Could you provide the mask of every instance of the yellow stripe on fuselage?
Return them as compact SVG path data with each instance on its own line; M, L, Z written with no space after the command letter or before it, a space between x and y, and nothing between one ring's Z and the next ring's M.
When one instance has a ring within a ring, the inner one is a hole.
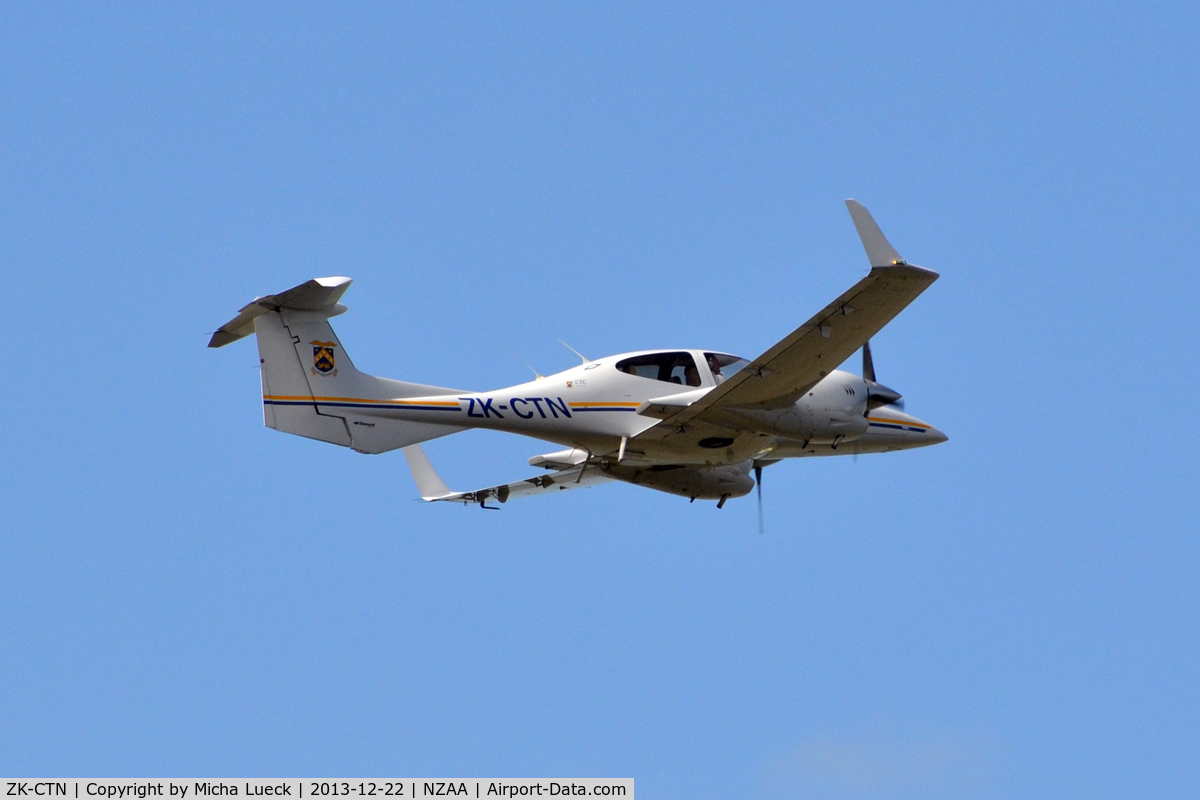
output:
M456 401L410 400L378 400L357 398L314 396L289 396L263 395L264 400L288 401L333 402L401 405L444 406L457 407L461 404Z
M641 403L633 402L571 402L568 406L581 408L592 407L638 407Z

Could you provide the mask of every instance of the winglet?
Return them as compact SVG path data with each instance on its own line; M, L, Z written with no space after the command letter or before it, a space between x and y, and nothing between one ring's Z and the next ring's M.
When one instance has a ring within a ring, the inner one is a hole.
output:
M450 490L444 482L436 472L430 461L419 444L413 444L402 449L422 498L427 501L433 501L461 494Z
M868 210L854 199L847 199L845 202L869 259L872 267L903 265L907 263L887 240Z

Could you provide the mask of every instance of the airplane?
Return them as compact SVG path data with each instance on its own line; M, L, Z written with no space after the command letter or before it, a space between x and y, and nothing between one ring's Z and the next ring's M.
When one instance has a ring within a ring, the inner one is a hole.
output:
M459 502L494 509L512 499L619 480L695 500L717 500L717 508L757 487L761 530L762 469L788 458L868 454L924 447L947 441L945 433L904 411L901 394L877 382L869 340L938 278L937 273L907 263L889 243L866 208L852 199L845 201L871 265L870 273L798 328L756 358L747 359L718 350L684 349L636 351L590 360L562 372L498 390L478 392L405 382L364 374L355 367L328 321L347 310L339 301L352 280L345 277L317 278L283 292L255 299L212 335L208 347L220 347L254 333L258 344L265 426L372 454L402 449L423 501ZM509 432L551 442L566 449L531 457L528 464L547 471L532 478L465 492L446 487L419 443L474 428ZM836 369L860 347L863 355L861 376Z

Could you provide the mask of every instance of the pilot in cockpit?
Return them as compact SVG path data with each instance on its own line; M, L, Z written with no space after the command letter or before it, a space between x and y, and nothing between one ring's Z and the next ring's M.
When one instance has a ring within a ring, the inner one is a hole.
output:
M726 379L721 372L720 366L715 356L712 355L708 355L707 362L713 377L715 384L720 384Z

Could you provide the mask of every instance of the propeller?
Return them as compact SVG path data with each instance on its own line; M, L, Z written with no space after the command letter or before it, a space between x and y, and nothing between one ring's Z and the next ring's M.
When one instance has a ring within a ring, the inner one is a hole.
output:
M758 532L762 536L765 532L763 513L762 484L762 466L757 460L754 464L754 469L756 486L758 513Z
M864 345L862 349L863 356L862 377L868 388L868 401L867 405L868 411L872 409L887 405L894 405L903 409L902 395L894 390L877 382L869 340Z

